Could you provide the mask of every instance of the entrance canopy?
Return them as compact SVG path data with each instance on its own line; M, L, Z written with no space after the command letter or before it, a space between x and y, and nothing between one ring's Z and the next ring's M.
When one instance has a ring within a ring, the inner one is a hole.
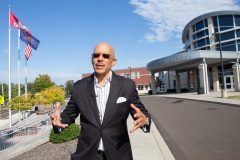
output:
M205 61L208 66L219 64L220 64L221 61L220 56L220 51L219 51L218 51L196 50L198 51L186 52L182 52L158 59L152 61L147 64L147 69L152 73L154 73L162 71L170 71L183 72L191 69L196 68L202 63ZM240 58L240 52L223 51L222 54L222 58L224 63L235 63L238 61L236 60Z

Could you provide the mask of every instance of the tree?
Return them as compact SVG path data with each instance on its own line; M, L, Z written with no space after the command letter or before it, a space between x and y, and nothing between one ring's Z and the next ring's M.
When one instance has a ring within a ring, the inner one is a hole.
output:
M11 97L13 98L17 96L18 96L18 84L13 84L12 82L11 87ZM25 92L25 88L23 84L20 84L20 95L21 95Z
M0 96L1 94L3 98L4 96L5 101L8 100L8 85L6 83L2 83L0 87Z
M17 96L13 98L10 99L12 100L7 103L8 106L12 105L11 106L11 110L20 110L22 112L22 116L27 110L31 110L32 108L32 103L30 102L30 98L26 98L25 94L21 95L23 96Z
M47 88L51 87L55 85L54 81L53 83L49 75L45 74L41 75L42 74L39 74L39 78L38 76L33 83L34 88L35 92L39 92Z
M65 87L66 85L65 89L65 93L66 97L69 95L73 88L74 81L73 80L69 80L67 81Z
M33 82L29 82L28 84L27 82L27 91L33 93L31 94L35 94L36 93Z
M0 86L0 95L2 95L7 103L8 99L9 101L9 96L8 92L9 94L9 89L8 84L4 83L3 82ZM17 96L18 96L18 84L15 84L11 83L11 98L13 98ZM20 84L20 95L24 93L25 89L23 84Z
M56 102L64 102L64 90L62 88L55 85L51 87L44 90L40 92L35 94L34 98L31 101L32 103L37 104L52 105Z

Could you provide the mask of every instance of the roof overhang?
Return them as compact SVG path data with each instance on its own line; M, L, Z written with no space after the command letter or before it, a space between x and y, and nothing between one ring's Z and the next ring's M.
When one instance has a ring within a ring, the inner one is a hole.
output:
M220 56L220 52L218 51L213 51L197 50L199 51L185 52L174 54L163 58L157 59L152 61L147 64L147 69L151 72L153 73L163 71L178 71L176 72L186 71L197 67L202 63L205 61L208 66L214 65L216 64L220 64L221 61ZM224 63L230 63L231 61L235 61L236 63L236 59L240 59L240 52L236 52L224 51L222 53L222 58Z

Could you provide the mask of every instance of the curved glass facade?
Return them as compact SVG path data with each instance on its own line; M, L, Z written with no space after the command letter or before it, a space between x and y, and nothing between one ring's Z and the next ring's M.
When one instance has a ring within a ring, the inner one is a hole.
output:
M235 11L232 15L228 12L227 11L224 15L224 12L214 12L211 16L211 12L206 16L199 17L184 29L188 31L187 32L186 37L183 37L183 42L185 43L185 47L186 52L188 52L196 50L214 50L219 51L219 37L220 35L222 50L225 51L239 51L240 49L240 12ZM212 41L209 40L212 39Z
M214 32L215 32L221 35L216 36L215 40L216 44L216 50L220 51L219 50L219 36L220 36L221 40L222 50L225 51L239 51L240 48L239 48L237 44L238 44L237 39L238 41L238 35L240 31L239 24L240 26L240 16L238 15L223 15L219 16L214 16L213 18Z

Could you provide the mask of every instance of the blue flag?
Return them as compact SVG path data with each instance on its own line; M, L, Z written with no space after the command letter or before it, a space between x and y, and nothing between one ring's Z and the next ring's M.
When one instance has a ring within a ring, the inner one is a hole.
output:
M39 40L30 34L30 32L25 32L25 31L21 29L20 35L20 39L24 42L29 45L34 49L37 50L38 46L40 42Z

